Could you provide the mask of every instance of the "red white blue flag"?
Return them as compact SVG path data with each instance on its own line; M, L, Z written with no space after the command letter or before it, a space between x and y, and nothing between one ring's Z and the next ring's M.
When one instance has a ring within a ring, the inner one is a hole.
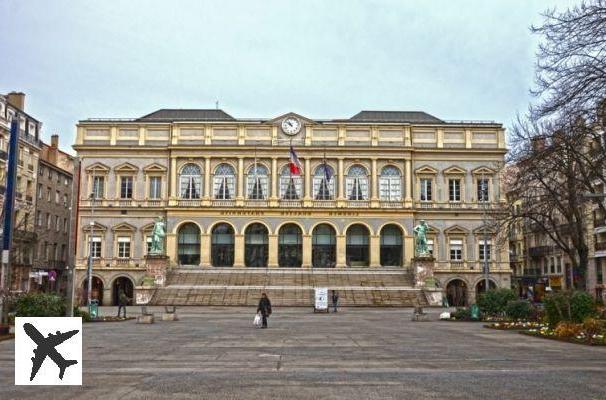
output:
M302 164L301 163L297 155L292 146L290 146L290 161L289 165L291 174L294 175L301 175L303 170Z

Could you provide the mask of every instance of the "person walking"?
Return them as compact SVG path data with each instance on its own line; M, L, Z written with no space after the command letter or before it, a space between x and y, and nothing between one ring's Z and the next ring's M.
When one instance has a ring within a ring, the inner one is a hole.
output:
M267 319L272 312L271 306L271 302L270 301L266 294L267 293L262 293L261 299L260 299L257 311L259 313L261 313L262 317L262 328L267 328Z
M120 313L122 309L124 311L123 314L125 319L126 317L126 306L128 303L129 299L126 295L124 291L125 290L120 290L119 294L118 303L119 307L118 308L118 315L116 316L120 317Z
M336 314L337 311L337 307L339 298L338 292L335 290L333 290L332 293L332 300L333 310Z

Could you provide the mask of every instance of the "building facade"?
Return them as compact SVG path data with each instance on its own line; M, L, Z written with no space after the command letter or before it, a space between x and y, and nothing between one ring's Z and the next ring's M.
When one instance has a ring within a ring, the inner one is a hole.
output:
M19 114L19 120L18 169L17 173L14 223L13 248L11 254L11 289L15 291L27 291L29 287L29 275L32 269L36 239L34 220L36 205L35 189L38 170L39 157L42 144L40 137L42 123L29 115L25 111L25 94L18 92L12 92L6 95L0 95L0 197L3 201L6 188L6 171L8 144L11 122L14 116Z
M66 284L65 274L68 264L69 238L71 226L72 212L71 204L74 167L74 161L73 157L61 151L58 146L59 135L51 135L51 145L42 144L39 160L38 173L36 184L36 211L34 224L37 240L33 269L41 275L36 282L38 288L42 290L63 291Z
M109 305L117 296L116 287L139 285L145 274L145 260L154 220L161 215L167 222L166 248L172 268L335 268L339 269L410 268L414 253L413 227L422 219L430 226L429 244L435 259L437 281L454 303L462 304L473 299L477 290L483 290L482 258L487 257L492 285L509 288L511 276L507 246L499 246L498 233L489 229L486 220L487 211L498 209L505 200L499 184L499 173L506 150L503 125L492 122L446 122L423 112L363 111L348 119L316 120L292 113L269 119L237 119L220 110L174 110L164 109L136 119L89 119L78 122L75 148L81 161L78 237L76 248L77 285L84 290L88 252L93 251L93 295ZM288 163L297 156L302 170L300 174Z

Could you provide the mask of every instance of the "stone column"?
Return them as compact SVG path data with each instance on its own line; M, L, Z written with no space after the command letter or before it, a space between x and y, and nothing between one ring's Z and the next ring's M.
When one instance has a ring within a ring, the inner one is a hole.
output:
M371 268L380 267L380 235L371 235L369 244L370 248L370 262L369 264Z
M311 206L312 195L311 180L311 161L309 157L308 156L305 160L305 168L304 172L305 176L304 191L304 202L305 202L307 206Z
M117 304L114 304L112 295L113 293L111 281L106 284L108 285L103 287L102 300L102 305L105 306L112 306Z
M302 267L305 268L311 268L312 266L312 236L310 235L303 235L303 250Z
M412 160L409 159L405 160L405 206L407 207L411 207L412 205L412 170L411 161Z
M211 177L210 171L211 167L211 162L210 157L206 157L208 158L205 158L204 179L204 198L208 200L211 196L211 192L210 194L211 188L211 181L210 183Z
M370 181L371 189L371 207L375 208L379 207L378 186L377 158L373 158L371 161L371 177Z
M170 265L178 265L177 240L177 234L173 233L167 233L166 236L166 247L165 252L169 259ZM144 242L144 247L147 244Z
M268 268L278 268L278 235L274 234L270 234L268 237Z
M234 234L234 268L244 268L244 234Z
M346 235L336 235L336 268L346 268Z
M271 164L271 181L270 186L271 188L270 205L277 206L278 194L278 184L279 178L277 168L277 158L273 157Z
M238 159L237 184L236 206L244 206L243 198L244 200L244 160L241 156Z
M345 205L344 186L344 162L342 158L338 158L338 169L337 174L338 178L337 205L340 206Z
M207 233L201 233L200 250L201 258L200 263L203 268L208 268L212 267L211 258L211 235Z
M176 198L178 197L177 188L177 175L178 177L177 170L177 159L175 158L171 158L170 169L170 180L171 178L170 187L170 198Z

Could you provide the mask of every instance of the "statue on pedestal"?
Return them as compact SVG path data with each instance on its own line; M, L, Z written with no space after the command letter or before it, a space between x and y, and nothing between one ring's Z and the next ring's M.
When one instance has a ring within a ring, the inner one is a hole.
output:
M415 235L415 242L416 252L417 256L424 257L430 256L430 254L427 242L427 238L426 234L429 229L429 227L425 221L421 220L418 225L414 227L413 231Z
M158 217L155 222L153 229L152 234L151 248L149 254L152 255L164 255L165 252L164 247L164 239L166 235L165 227L165 223L162 218L163 217Z

